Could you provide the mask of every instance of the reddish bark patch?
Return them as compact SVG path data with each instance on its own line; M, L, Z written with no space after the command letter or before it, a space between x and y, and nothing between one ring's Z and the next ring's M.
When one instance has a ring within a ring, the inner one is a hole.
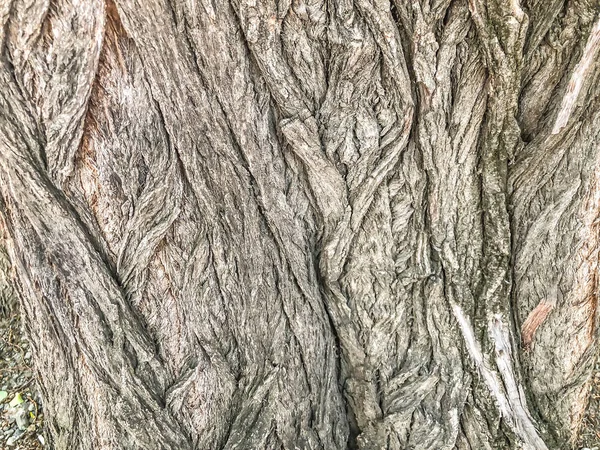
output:
M84 192L87 201L93 213L97 216L97 207L100 185L97 170L95 144L97 137L101 135L103 131L98 119L101 114L109 114L106 105L106 79L114 75L115 68L126 74L127 73L125 61L121 49L121 40L128 38L119 16L116 6L112 0L106 0L106 21L102 49L100 55L96 76L92 87L84 124L83 134L79 150L75 156L75 169L74 178L79 180Z
M522 338L524 346L527 348L532 344L535 333L539 326L545 321L547 317L554 308L554 303L548 301L544 299L531 311L527 318L523 323L521 329Z

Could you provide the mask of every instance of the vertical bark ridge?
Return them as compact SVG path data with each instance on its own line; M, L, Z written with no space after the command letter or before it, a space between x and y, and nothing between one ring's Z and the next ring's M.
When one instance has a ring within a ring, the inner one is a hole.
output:
M247 50L229 21L233 18L227 5L217 7L209 2L199 5L207 14L199 19L194 10L167 5L152 8L148 5L118 4L125 27L136 43L148 74L153 98L160 109L169 138L176 149L191 196L182 207L186 213L177 219L158 254L165 271L160 280L150 280L149 290L161 284L177 307L187 311L181 326L190 331L208 315L215 324L195 327L195 332L186 333L189 370L180 369L167 398L191 430L198 448L264 447L265 442L276 440L283 446L301 445L306 448L342 448L347 428L337 385L333 340L316 287L309 243L293 217L304 215L308 197L293 185L277 184L287 170L274 129L268 124L269 98L254 97L263 80L254 80L254 68L248 64ZM157 25L185 33L186 40L161 43L148 39ZM190 270L182 279L178 269L202 256L210 275L205 282L199 269ZM204 399L201 410L190 413L188 401L176 397L194 391ZM241 64L237 89L223 90L221 86ZM160 81L165 70L182 83L174 90ZM174 342L167 334L170 325L157 330L164 342ZM157 44L168 57L163 61L153 59ZM222 390L216 391L210 387L222 374L232 374L222 378ZM156 292L148 292L159 312L163 307ZM283 415L280 409L280 402L296 405ZM289 206L285 191L296 200L296 211ZM215 64L215 55L232 52ZM145 22L146 17L155 18L156 22ZM204 223L200 230L193 224Z
M410 430L412 438L427 436L434 447L452 448L458 439L463 442L467 440L474 446L490 445L494 440L487 426L475 421L468 424L468 439L458 420L463 414L471 381L470 376L471 368L456 363L465 357L454 344L461 339L453 322L451 303L459 302L469 309L471 315L475 311L478 292L481 254L477 243L481 242L479 224L479 186L477 180L477 155L478 133L486 107L485 74L472 35L466 39L470 26L465 6L453 5L448 11L441 4L431 10L425 5L408 9L398 6L405 28L413 33L407 38L415 44L411 57L419 96L415 139L422 157L427 184L426 225L422 233L428 241L426 252L417 259L422 267L421 283L425 284L427 303L415 302L414 314L423 309L428 315L413 325L423 348L414 344L410 349L418 351L412 355L410 365L433 359L442 377L434 393L444 399L444 411L437 410L439 403L426 399L416 413L415 429ZM458 89L451 87L450 78L457 80ZM427 352L431 345L434 349L433 358ZM445 27L437 28L443 19ZM438 422L434 419L429 418L444 417Z
M278 11L275 2L268 2L253 7L252 2L234 1L232 3L236 10L247 43L261 70L261 74L268 85L270 93L282 114L279 127L296 154L304 163L314 197L327 228L334 227L348 206L345 196L345 186L343 180L336 169L323 153L322 143L318 131L318 126L308 100L291 72L290 66L283 55L279 38L281 32L282 12Z
M490 77L488 89L488 108L482 134L481 159L481 178L483 218L483 258L482 262L483 278L481 297L477 300L483 303L482 309L484 325L483 334L492 346L488 359L496 365L496 372L502 382L495 387L501 391L493 393L498 402L505 401L508 408L500 413L511 429L528 447L539 449L547 448L530 413L522 386L522 379L516 353L515 323L511 309L511 295L510 288L511 232L509 223L507 182L508 164L521 147L520 130L515 118L517 112L525 38L529 19L518 2L495 2L487 3L472 1L469 6L482 47Z
M104 2L100 0L88 2L54 1L27 1L14 1L12 8L13 19L7 26L12 38L7 41L6 50L10 55L13 72L20 87L31 103L32 108L39 117L45 136L43 155L50 175L61 187L73 168L74 155L82 136L82 127L88 101L95 75L104 32Z
M333 33L340 33L340 42L345 42L344 33L350 33L357 40L364 36L363 47L349 48L349 57L375 61L374 68L378 67L392 75L393 84L370 85L364 75L352 73L357 69L363 72L364 68L357 65L349 71L343 66L325 97L324 110L319 116L325 133L335 128L328 128L329 114L334 113L333 120L342 121L351 133L355 119L354 109L338 113L337 83L344 82L351 95L357 95L351 90L367 89L366 94L374 88L386 94L387 118L382 114L381 119L388 121L389 131L378 138L376 134L377 118L371 113L373 106L367 103L361 113L365 120L355 124L358 133L364 134L365 149L357 148L338 134L319 136L315 125L308 128L294 117L307 103L291 77L283 77L279 71L288 64L281 56L279 38L281 18L277 16L274 3L257 10L249 5L237 3L240 21L248 42L284 118L281 123L282 131L296 154L306 165L312 189L319 204L319 212L324 224L320 268L326 288L326 304L342 349L342 378L353 418L356 422L357 445L361 448L385 445L388 434L376 393L376 377L377 355L367 355L359 335L359 328L354 323L352 297L345 293L346 286L341 279L351 246L379 187L395 165L406 145L412 121L412 101L404 59L388 4L367 19L370 26L376 27L374 40L366 24L349 3L342 2L333 8L330 19L339 26ZM323 146L329 155L337 154L333 161L324 159ZM364 3L361 11L369 15L371 6ZM380 51L384 56L384 64L376 62ZM333 146L326 140L328 136L338 141ZM306 146L306 136L312 136L310 145ZM281 63L273 64L273 56ZM330 186L323 192L323 183ZM308 119L314 124L315 115ZM286 84L291 86L283 94Z

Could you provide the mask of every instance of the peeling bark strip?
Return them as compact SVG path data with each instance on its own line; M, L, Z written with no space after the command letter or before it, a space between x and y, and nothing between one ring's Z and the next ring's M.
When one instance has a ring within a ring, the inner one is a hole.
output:
M380 0L236 0L217 2L206 0L4 0L0 5L0 206L43 390L52 448L59 450L160 449L300 449L345 450L563 448L575 440L587 393L586 387L597 352L598 296L598 181L600 112L597 8L585 1L520 3L516 0L416 2Z
M495 364L498 368L499 374L489 369L490 361L484 356L474 335L473 328L466 317L462 309L457 305L453 305L453 310L464 337L468 352L478 368L488 388L497 402L501 415L507 422L516 435L520 437L526 448L544 450L548 448L539 435L528 411L522 387L517 383L512 365L512 351L508 332L502 326L502 319L500 315L494 317L488 327L495 344Z
M567 123L574 107L584 83L588 77L588 73L600 47L600 17L592 29L582 55L581 59L577 65L571 76L567 91L563 98L562 103L553 128L552 133L557 134Z

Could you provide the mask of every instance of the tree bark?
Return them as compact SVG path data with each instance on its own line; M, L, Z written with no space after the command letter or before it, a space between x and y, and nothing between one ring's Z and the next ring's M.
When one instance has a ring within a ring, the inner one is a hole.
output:
M597 355L599 226L600 34L599 4L590 1L446 0L435 1L343 0L105 0L3 0L0 6L0 210L7 229L7 243L42 385L51 447L58 450L159 449L553 449L573 446L587 401L591 371Z
M0 226L0 318L8 318L17 313L18 306L18 302L14 288L13 276L10 259L5 248L4 243L3 229Z

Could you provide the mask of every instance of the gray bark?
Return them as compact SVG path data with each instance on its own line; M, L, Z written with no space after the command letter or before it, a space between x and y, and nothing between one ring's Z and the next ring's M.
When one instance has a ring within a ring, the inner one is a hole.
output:
M0 0L0 210L7 229L7 244L41 380L51 447L58 450L159 449L555 449L574 444L586 404L590 374L597 352L600 185L597 178L600 120L599 5L592 1L444 0L437 1L341 0L116 0Z
M18 302L14 286L12 269L10 259L4 245L2 245L4 242L2 229L0 226L0 318L8 318L18 313Z

